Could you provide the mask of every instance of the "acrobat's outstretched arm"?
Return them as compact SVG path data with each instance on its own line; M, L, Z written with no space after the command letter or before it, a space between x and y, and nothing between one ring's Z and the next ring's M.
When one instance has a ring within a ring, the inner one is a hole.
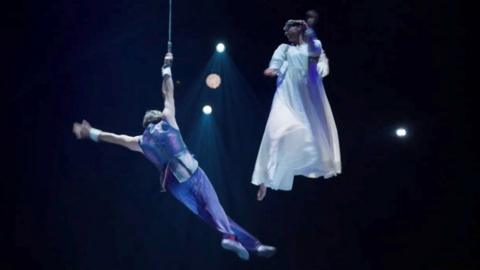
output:
M96 142L103 142L110 143L122 146L127 148L133 151L142 152L142 151L139 145L139 141L141 136L135 136L121 135L113 133L102 131L98 129L94 128L85 120L80 123L75 122L73 125L73 132L78 139L84 139L89 138Z

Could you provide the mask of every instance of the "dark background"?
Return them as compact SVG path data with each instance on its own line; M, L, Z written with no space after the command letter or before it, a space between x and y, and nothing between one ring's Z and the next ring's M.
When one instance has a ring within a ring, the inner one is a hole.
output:
M458 1L379 1L188 1L174 0L173 44L175 59L173 70L176 83L177 118L186 141L211 179L228 214L266 243L278 247L278 254L270 259L253 258L248 263L221 249L219 236L168 194L159 192L158 173L141 155L114 146L76 140L71 133L72 122L86 119L100 129L133 135L142 133L141 120L146 109L161 108L161 66L166 48L168 1L58 1L18 1L4 6L2 20L2 57L5 77L2 83L2 140L4 144L2 191L3 227L0 240L6 247L1 259L2 269L375 269L479 269L479 260L474 251L478 246L478 174L475 167L478 163L473 150L473 100L467 97L465 8ZM330 60L331 73L324 82L338 128L341 146L343 174L330 180L308 180L298 176L292 192L269 192L265 201L259 204L255 199L256 188L249 181L275 89L274 80L262 76L275 47L285 41L281 28L288 18L303 18L306 9L317 9L321 16L317 31ZM224 77L224 87L215 92L202 89L204 75L215 68ZM402 125L408 129L409 135L402 140L394 136L394 129ZM224 41L228 49L223 56L215 55L214 48L218 41ZM201 115L201 106L211 103L215 112L209 117Z

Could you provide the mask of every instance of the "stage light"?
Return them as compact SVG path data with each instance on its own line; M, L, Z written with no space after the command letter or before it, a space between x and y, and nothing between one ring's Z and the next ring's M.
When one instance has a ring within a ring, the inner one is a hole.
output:
M402 128L398 128L396 131L397 138L398 137L404 137L408 134L407 133L406 129Z
M208 115L212 113L212 107L208 105L205 105L202 110L205 115Z
M217 52L222 53L223 53L225 49L225 45L222 43L218 43L216 47Z
M217 89L221 84L221 78L218 74L212 73L207 76L206 81L205 81L207 86L212 89Z

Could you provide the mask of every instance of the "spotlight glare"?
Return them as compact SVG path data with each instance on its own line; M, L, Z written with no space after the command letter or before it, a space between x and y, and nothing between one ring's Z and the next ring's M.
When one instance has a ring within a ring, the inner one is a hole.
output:
M202 110L204 114L208 115L212 113L212 107L208 105L205 105Z
M206 79L206 84L209 88L213 89L217 89L221 84L221 78L218 74L212 73L208 75Z
M225 45L222 43L218 43L216 47L217 52L221 53L224 52L225 48Z
M396 135L399 137L404 137L408 134L407 133L406 129L402 128L398 128L396 131Z

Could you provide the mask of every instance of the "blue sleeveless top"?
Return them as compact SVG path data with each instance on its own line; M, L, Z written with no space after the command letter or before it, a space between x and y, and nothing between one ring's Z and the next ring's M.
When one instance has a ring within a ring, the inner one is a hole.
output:
M191 177L198 167L198 163L188 150L183 140L179 130L170 125L167 121L163 120L156 124L150 123L145 130L140 140L139 144L144 154L159 170L163 170L167 166L180 183L187 180Z

